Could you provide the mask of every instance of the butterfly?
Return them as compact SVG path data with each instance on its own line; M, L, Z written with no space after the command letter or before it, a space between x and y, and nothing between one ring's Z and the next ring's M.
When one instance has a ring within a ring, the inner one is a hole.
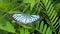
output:
M24 24L28 24L36 21L40 19L41 18L40 15L36 15L24 14L12 14L11 17L15 20L16 20L18 24L22 24L20 23Z

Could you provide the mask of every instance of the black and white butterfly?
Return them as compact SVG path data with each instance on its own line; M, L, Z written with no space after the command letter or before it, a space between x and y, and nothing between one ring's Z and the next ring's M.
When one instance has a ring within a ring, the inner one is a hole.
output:
M28 24L36 21L40 19L41 18L42 19L40 15L36 15L24 14L12 14L11 17L15 20L16 20L18 24L22 24L20 23L24 24Z

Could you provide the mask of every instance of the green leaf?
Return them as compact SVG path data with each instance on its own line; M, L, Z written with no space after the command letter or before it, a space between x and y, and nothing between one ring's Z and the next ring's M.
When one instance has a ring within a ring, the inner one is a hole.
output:
M29 3L31 7L31 11L32 10L34 6L37 2L39 0L23 0L24 3Z
M29 30L27 29L25 29L25 34L29 34Z
M49 26L46 32L46 34L49 34L50 30L50 28Z
M24 32L24 28L20 27L20 34L26 34Z
M36 27L38 30L39 26L40 21L39 21L37 22L36 23Z
M58 4L55 4L55 9L58 10L60 9L60 3L56 3Z
M40 31L43 31L44 21L42 21L40 25Z
M43 33L45 33L47 29L47 25L45 24L43 31Z
M13 1L13 2L9 0L0 0L0 10L4 11L2 12L7 12L12 9L16 7L17 5L18 7L18 3L15 2L17 1Z
M10 32L15 33L15 30L13 25L9 23L11 22L8 21L8 17L4 16L5 17L0 18L0 29Z

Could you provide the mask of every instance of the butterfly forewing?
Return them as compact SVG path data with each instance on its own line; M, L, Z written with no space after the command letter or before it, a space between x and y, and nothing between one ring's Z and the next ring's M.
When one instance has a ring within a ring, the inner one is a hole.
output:
M31 15L34 21L40 18L40 16L38 15Z
M22 14L13 14L12 16L17 22L25 24L31 23L39 19L41 17L38 15L34 15Z

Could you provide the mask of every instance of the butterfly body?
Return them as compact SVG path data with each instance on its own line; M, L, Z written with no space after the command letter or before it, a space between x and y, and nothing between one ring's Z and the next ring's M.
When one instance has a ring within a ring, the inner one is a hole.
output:
M25 14L13 14L11 17L18 22L18 24L24 23L22 24L28 24L38 20L39 18L40 20L40 16L39 15L35 15Z

